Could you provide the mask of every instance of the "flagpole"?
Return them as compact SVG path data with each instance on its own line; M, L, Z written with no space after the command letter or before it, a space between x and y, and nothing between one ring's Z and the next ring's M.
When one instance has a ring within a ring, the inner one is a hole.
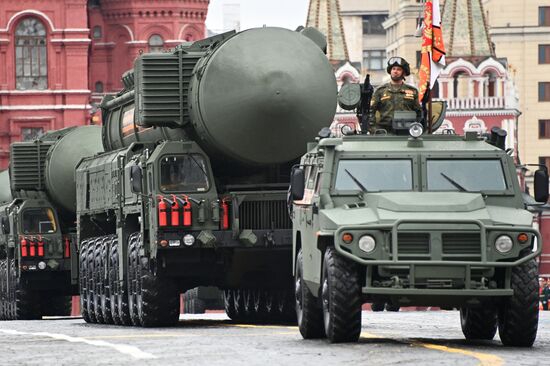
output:
M428 128L428 133L431 134L432 134L432 97L431 89L432 88L428 87L426 92L428 93L428 122L427 120Z

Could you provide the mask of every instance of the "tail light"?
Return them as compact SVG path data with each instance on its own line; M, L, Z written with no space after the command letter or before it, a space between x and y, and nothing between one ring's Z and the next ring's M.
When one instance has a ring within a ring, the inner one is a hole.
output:
M70 258L70 240L68 236L64 237L64 258Z
M229 229L229 205L226 200L227 199L223 199L221 204L222 216L221 225L223 230L225 230Z
M20 241L21 249L21 257L27 257L28 255L28 242L26 238L22 238Z

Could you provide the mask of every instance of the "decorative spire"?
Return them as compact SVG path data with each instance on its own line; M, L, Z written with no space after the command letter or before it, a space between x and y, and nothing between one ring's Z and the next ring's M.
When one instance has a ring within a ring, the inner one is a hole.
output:
M349 60L349 56L343 28L343 24L340 12L339 0L310 0L307 22L307 27L314 27L326 35L328 46L327 55L330 61L336 62Z
M444 39L447 49L447 57L452 58L478 59L486 57L495 56L494 49L490 38L487 24L481 0L445 0L442 12L442 27Z

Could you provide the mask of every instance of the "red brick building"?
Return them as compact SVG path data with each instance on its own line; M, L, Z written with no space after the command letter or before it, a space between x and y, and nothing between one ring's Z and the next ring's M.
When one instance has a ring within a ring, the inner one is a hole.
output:
M0 170L7 168L9 161L9 146L11 142L31 139L47 130L90 123L95 104L104 93L118 91L122 86L120 79L123 72L131 68L134 59L139 53L170 48L186 40L190 41L203 38L209 0L8 0L1 0L0 9Z

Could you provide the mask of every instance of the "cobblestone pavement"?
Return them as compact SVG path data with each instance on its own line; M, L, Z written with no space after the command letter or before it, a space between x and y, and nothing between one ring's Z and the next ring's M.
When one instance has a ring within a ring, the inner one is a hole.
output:
M351 364L376 365L546 365L550 365L550 312L541 312L538 337L534 347L529 349L507 348L502 346L497 336L494 341L470 343L465 341L460 329L459 316L457 311L377 313L363 312L363 331L359 343L331 345L324 340L303 340L295 326L259 326L236 324L229 321L224 314L208 314L200 316L184 315L176 328L138 328L87 324L80 318L48 319L37 321L12 321L0 322L0 365L126 365L130 364L149 365L284 365L342 365Z

